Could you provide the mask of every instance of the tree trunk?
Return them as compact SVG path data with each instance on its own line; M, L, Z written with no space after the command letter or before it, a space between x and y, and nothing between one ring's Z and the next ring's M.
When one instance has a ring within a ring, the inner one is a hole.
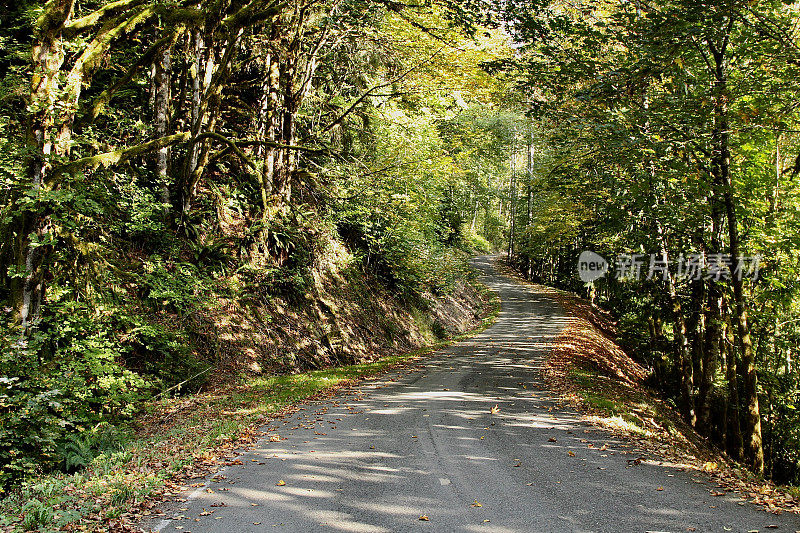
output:
M275 50L270 50L265 61L265 70L262 88L261 102L257 133L259 141L275 142L275 122L278 105L279 81L279 59ZM270 204L275 176L275 147L262 144L256 149L256 156L260 163L259 184L262 203L262 219L266 220L270 215Z
M668 296L672 310L674 339L677 363L681 370L681 412L685 421L694 426L696 422L696 415L693 390L693 374L694 368L692 355L687 334L686 322L673 274L666 268L663 274ZM668 265L668 251L667 240L661 223L656 219L656 230L661 251L662 260Z
M741 353L745 373L744 390L747 407L746 413L745 438L746 451L751 468L758 474L764 474L764 461L758 393L758 380L754 353L748 320L747 306L744 298L742 272L731 274L731 283L733 290L733 306L735 318L737 343ZM714 84L715 110L715 124L713 137L715 145L714 154L716 161L713 165L722 194L728 226L729 249L731 260L735 262L740 258L740 246L734 189L730 173L730 162L727 81L725 67L724 51L711 46L715 63Z
M722 294L718 280L708 279L707 300L705 311L705 323L706 327L703 351L703 374L698 395L698 429L705 435L709 435L711 420L710 397L718 363L721 358L722 329L721 325L722 315ZM720 253L722 246L723 211L720 199L713 187L709 199L712 223L710 244L707 253L715 254Z
M728 404L726 426L726 448L728 455L737 460L741 459L744 454L744 447L740 419L736 351L735 346L730 337L732 336L731 327L727 324L725 327L725 333L722 337L722 345L726 358L726 379L728 383Z
M194 139L199 135L203 118L201 114L202 92L202 72L204 44L204 37L200 28L196 28L193 33L193 48L192 63L190 69L191 82L190 127L192 139L189 143L184 169L183 176L181 207L182 215L186 215L190 211L195 185L193 179L199 163L200 147Z
M763 473L764 465L758 392L758 378L755 363L755 358L748 321L748 314L743 292L743 282L741 273L736 273L732 278L737 337L738 345L742 355L742 361L745 371L744 393L747 406L746 417L746 447L749 461L753 470L757 473ZM726 182L726 208L729 227L730 254L733 259L738 258L740 254L737 220L730 181Z
M697 407L698 411L698 430L705 435L709 435L711 431L711 394L713 387L720 355L720 329L719 324L720 318L721 298L717 284L712 282L708 288L707 303L704 320L705 324L705 331L702 346L703 370L698 395Z
M158 56L155 63L154 90L154 126L156 138L160 138L168 135L171 100L171 50L168 46ZM170 191L168 175L169 147L163 147L156 152L156 172L160 189L160 200L165 206L165 215L168 211L167 206L170 202Z
M64 25L71 16L74 5L74 0L55 0L46 4L44 11L36 23L31 55L32 71L30 99L28 108L32 110L28 118L27 132L28 158L27 165L31 191L35 197L45 184L45 178L50 168L49 157L59 154L59 150L65 146L53 140L64 136L62 119L54 103L58 100L59 76L66 55L61 36ZM12 254L18 271L24 272L24 276L12 278L12 296L14 319L27 332L31 322L38 317L44 294L44 282L46 275L45 259L51 247L38 245L35 241L44 236L49 224L45 213L33 211L24 213L15 223L16 242Z
M668 282L668 291L672 305L673 317L673 328L678 359L681 370L681 403L683 419L693 427L696 423L696 414L693 391L694 385L694 368L692 354L688 341L686 324L679 295L677 293L671 273Z
M510 160L510 175L509 198L509 206L508 210L509 222L509 231L508 254L509 261L512 261L515 253L515 225L516 211L515 206L516 190L515 148L512 141Z

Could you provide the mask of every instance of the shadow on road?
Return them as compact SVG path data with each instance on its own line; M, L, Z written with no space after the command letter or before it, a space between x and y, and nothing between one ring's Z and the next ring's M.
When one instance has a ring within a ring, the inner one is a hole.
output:
M505 532L543 531L706 531L746 531L776 524L791 532L800 525L795 517L773 517L729 499L712 498L707 487L686 473L640 460L638 452L609 434L584 424L576 413L557 406L554 398L543 387L540 368L568 319L556 301L494 273L489 256L475 260L487 284L501 295L502 308L496 324L479 335L434 354L418 370L373 380L330 401L305 406L297 414L263 428L268 437L188 495L188 501L170 506L165 519L152 525L157 530L240 532L269 530L371 532L423 530Z

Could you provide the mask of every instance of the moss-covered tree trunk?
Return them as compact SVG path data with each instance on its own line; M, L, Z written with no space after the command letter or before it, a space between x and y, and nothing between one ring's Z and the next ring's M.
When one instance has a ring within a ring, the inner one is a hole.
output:
M157 57L155 62L154 83L154 133L157 138L163 137L167 135L169 128L172 86L171 71L172 71L171 48L167 46ZM156 153L156 160L155 169L160 189L160 201L166 205L170 203L170 187L168 173L170 147L161 147Z
M65 134L58 109L60 82L59 75L64 62L66 53L62 36L65 25L72 15L74 0L53 0L47 3L35 26L31 57L32 75L30 89L27 131L28 160L27 165L31 197L38 198L43 189L48 187L47 176L52 166L52 160L65 146L57 141ZM46 211L37 202L32 209L25 210L16 218L14 232L13 262L16 267L12 283L12 300L15 320L26 330L38 314L44 294L46 273L45 262L50 247L43 242L49 224Z

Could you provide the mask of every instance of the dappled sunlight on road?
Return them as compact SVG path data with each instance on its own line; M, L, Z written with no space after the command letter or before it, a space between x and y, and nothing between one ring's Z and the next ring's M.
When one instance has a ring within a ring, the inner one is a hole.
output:
M306 406L295 415L273 421L262 430L268 436L193 493L188 502L167 511L166 519L153 525L166 531L184 525L191 531L348 531L475 531L505 533L531 531L683 531L715 520L714 501L684 473L644 461L635 449L606 432L591 427L574 412L560 406L554 394L544 389L540 372L558 334L570 320L555 301L535 291L496 276L486 276L486 282L502 295L502 310L495 325L475 337L437 352L416 369L368 381L332 400ZM477 262L486 274L492 272L488 257Z

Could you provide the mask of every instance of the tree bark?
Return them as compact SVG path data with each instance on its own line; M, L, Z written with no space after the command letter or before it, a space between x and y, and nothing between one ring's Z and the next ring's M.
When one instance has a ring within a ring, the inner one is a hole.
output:
M705 336L703 348L703 373L698 394L698 428L701 433L708 435L711 429L711 413L710 396L718 363L721 359L722 344L722 292L718 281L710 278L707 282L707 300L705 308ZM709 198L711 214L711 235L708 253L715 254L720 253L722 247L723 211L720 199L713 186Z
M748 312L744 296L742 273L738 272L731 275L731 283L733 290L733 305L737 342L745 372L744 379L744 390L746 406L745 444L748 462L755 473L764 474L764 459L758 393L758 380L754 353L748 320ZM725 70L724 47L718 49L711 44L715 67L714 77L715 123L713 135L715 161L713 165L717 184L721 190L727 220L730 258L735 262L740 258L741 250L733 182L730 173L730 160L727 77Z
M182 216L186 215L191 209L191 202L195 192L196 183L194 183L194 177L199 163L200 151L199 143L195 140L201 130L203 119L201 108L203 93L202 73L204 46L204 38L201 28L196 28L193 32L192 40L193 48L192 63L190 68L191 84L190 127L192 138L189 145L184 168L181 204Z
M28 118L27 133L28 157L27 166L31 190L36 197L45 183L45 177L51 167L50 159L64 146L55 141L62 135L58 111L54 104L58 98L59 76L66 55L61 37L66 23L73 13L74 0L53 0L47 3L35 26L34 41L31 51L32 76L29 103L30 114ZM24 213L15 223L16 242L12 253L17 269L23 275L12 278L12 297L14 321L21 324L23 331L27 331L30 325L38 316L44 294L44 281L46 276L45 259L50 247L36 242L46 234L48 223L46 213L33 211Z
M160 138L166 136L169 128L171 97L171 49L167 46L157 57L155 65L154 88L154 126L156 137ZM170 148L166 146L158 149L156 156L156 172L160 189L160 200L165 206L165 214L169 211L166 207L170 202L170 191L168 173L169 156Z
M276 142L275 129L275 122L278 105L279 81L279 60L275 50L270 50L265 61L264 81L262 87L261 101L257 129L257 139L264 141ZM264 144L257 147L256 156L260 163L259 183L262 206L262 219L266 220L270 215L270 200L273 189L275 170L275 148ZM270 47L274 41L270 39Z
M730 325L725 325L722 340L726 361L726 380L728 384L728 402L726 426L726 450L729 456L737 460L741 459L744 455L744 446L740 420L736 351L735 346L730 338L732 335Z

